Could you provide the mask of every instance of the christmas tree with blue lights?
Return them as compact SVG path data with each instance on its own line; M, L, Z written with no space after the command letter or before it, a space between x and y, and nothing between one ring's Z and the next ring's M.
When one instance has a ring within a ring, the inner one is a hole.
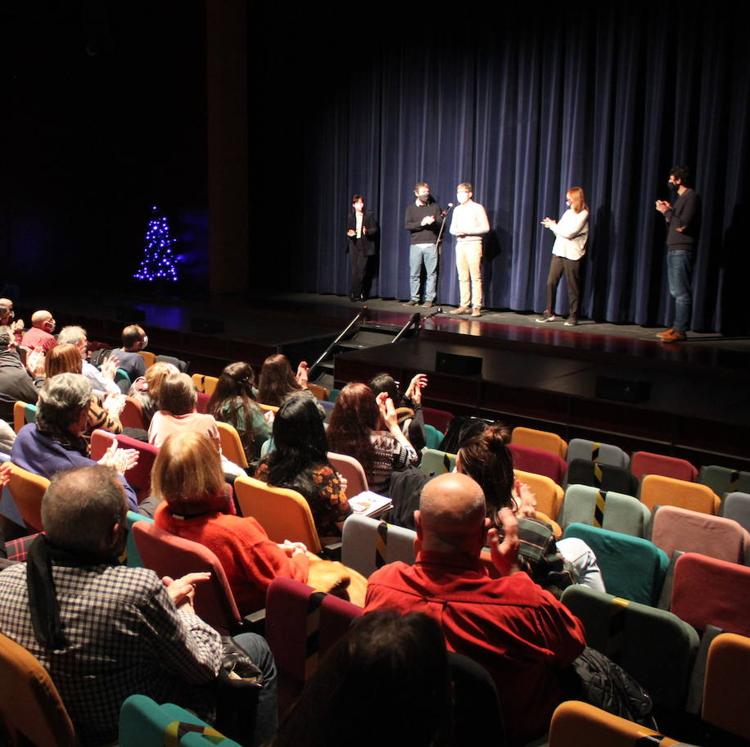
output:
M178 278L176 266L177 259L173 252L173 247L176 242L172 236L167 217L154 205L151 210L152 215L149 220L145 236L144 256L137 271L134 275L135 279L152 282L156 280L168 280L176 282Z

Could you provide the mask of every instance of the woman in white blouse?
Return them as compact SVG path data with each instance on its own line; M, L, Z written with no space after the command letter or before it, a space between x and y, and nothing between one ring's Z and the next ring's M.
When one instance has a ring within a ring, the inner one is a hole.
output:
M589 211L585 199L584 190L580 187L571 187L566 194L566 202L568 208L558 222L546 216L540 223L556 235L546 289L546 306L542 316L535 321L542 323L556 321L554 313L556 288L564 271L568 286L569 314L564 326L576 326L578 318L580 287L580 261L585 253L585 247L588 236L588 227Z

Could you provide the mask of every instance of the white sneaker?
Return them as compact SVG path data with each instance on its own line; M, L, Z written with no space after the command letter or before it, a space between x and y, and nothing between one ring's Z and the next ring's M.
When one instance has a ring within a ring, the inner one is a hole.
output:
M557 320L554 314L548 314L544 313L541 317L534 319L538 323L544 323L553 322Z

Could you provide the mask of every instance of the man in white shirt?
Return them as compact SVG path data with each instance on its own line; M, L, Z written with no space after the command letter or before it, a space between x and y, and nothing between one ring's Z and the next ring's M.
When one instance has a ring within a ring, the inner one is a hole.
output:
M483 206L473 201L473 186L469 183L462 183L457 186L457 197L458 205L453 212L450 228L450 233L456 236L456 265L459 279L460 295L460 307L448 313L455 314L466 314L470 312L473 317L480 317L483 297L481 268L482 254L482 236L489 232L490 228L486 212Z

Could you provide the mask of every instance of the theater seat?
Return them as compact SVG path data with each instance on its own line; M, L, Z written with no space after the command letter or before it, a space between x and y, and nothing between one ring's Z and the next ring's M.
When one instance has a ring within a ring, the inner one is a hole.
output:
M523 427L517 427L513 429L511 436L511 443L542 449L563 459L566 458L568 445L566 441L556 434L551 432Z
M639 451L632 453L630 469L634 476L640 480L647 475L660 475L671 478L693 482L698 478L698 470L687 460L644 451Z
M582 523L638 537L645 537L651 520L651 513L637 498L612 491L606 491L590 486L577 484L567 486L560 519L563 528L572 523Z
M367 578L376 570L386 564L399 560L413 565L416 555L415 544L416 532L361 515L353 514L345 520L342 535L342 564L357 571Z
M556 483L562 485L565 479L567 468L567 464L563 459L544 450L529 446L511 443L508 448L513 457L514 468L548 477Z

